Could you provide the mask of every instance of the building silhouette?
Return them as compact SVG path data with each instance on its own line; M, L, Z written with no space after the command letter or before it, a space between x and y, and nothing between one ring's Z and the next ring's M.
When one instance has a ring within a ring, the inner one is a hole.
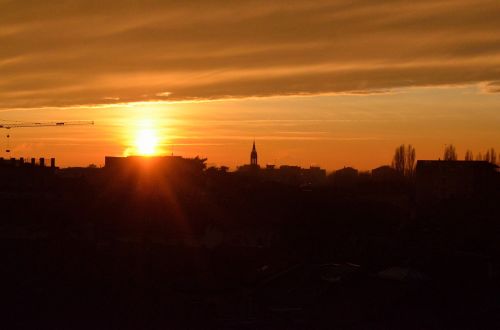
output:
M357 184L359 178L359 174L357 169L350 167L344 167L344 168L337 170L333 173L333 184L338 187L342 187L344 188L348 187L352 187Z
M279 168L272 164L267 164L262 170L258 163L258 156L254 140L250 157L250 164L238 166L236 174L250 176L258 179L262 182L277 182L292 185L318 185L326 183L326 170L316 166L312 166L309 168L301 168L300 166L288 165L281 165Z
M156 191L152 187L168 186L173 187L177 190L182 189L182 187L199 185L206 167L205 163L206 159L197 157L193 158L186 158L178 156L155 156L151 157L141 156L115 157L106 156L104 169L107 179L112 180L118 185L124 185L125 188L132 186L138 186L149 187L150 191Z
M391 182L400 181L403 179L403 175L395 169L392 167L388 165L384 165L378 167L371 170L371 176L374 182Z
M489 195L497 189L499 174L497 166L486 161L446 161L418 160L416 170L417 179L416 184L416 190L417 204L420 206L430 206L447 200L480 199L485 196Z
M254 165L254 166L258 165L258 158L256 149L255 145L255 141L254 139L253 146L250 156L250 165Z
M179 156L155 156L151 157L143 156L136 156L118 157L106 156L104 169L114 174L120 174L124 172L129 173L133 173L146 172L153 173L157 172L163 175L165 174L174 175L189 173L195 173L200 174L206 167L205 163L206 159L197 157L193 158L186 158Z

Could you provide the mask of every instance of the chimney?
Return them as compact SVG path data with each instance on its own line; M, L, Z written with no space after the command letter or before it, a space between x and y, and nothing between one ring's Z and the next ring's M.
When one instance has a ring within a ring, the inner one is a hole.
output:
M45 158L41 157L39 160L39 163L40 167L45 167Z
M50 166L51 168L55 168L55 158L51 158L50 161Z
M25 158L21 157L19 159L20 166L23 166L24 164L24 159Z
M31 158L31 166L34 167L35 167L36 163L36 162L35 158Z

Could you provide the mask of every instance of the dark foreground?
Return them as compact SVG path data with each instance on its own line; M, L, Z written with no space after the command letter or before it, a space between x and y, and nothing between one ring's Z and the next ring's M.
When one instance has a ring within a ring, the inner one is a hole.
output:
M2 221L0 225L1 285L1 320L3 329L173 329L475 329L500 327L500 257L497 194L478 200L455 201L437 206L424 213L415 206L414 186L411 182L384 184L367 183L349 187L322 186L303 187L261 182L245 178L203 176L189 181L160 181L156 178L143 181L112 180L96 170L81 176L55 176L35 184L13 185L4 184L0 198Z

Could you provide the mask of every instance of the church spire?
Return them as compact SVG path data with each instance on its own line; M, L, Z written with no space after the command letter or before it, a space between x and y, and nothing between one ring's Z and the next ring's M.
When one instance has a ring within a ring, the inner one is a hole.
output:
M250 164L253 165L258 165L257 157L257 153L255 143L255 139L253 142L253 146L250 157Z

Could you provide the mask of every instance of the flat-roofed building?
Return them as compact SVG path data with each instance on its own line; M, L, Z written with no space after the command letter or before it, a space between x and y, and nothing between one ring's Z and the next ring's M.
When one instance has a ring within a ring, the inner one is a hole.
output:
M493 193L498 190L498 166L486 161L450 161L418 160L416 168L416 190L417 204L420 206L431 206L447 200L468 199L480 198L482 196Z
M206 159L197 158L184 158L180 156L137 156L119 157L105 156L105 169L107 170L120 172L125 171L138 172L146 170L151 171L165 171L166 174L172 174L176 175L180 172L202 172L205 167L205 163ZM169 170L174 170L177 172L172 172Z

